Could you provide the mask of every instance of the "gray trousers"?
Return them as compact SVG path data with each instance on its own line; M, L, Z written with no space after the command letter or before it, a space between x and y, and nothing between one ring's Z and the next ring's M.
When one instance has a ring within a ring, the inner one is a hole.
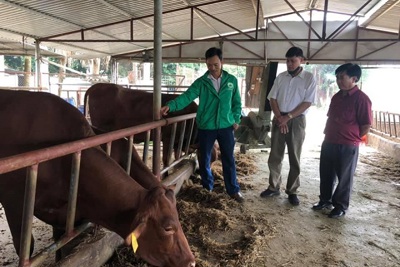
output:
M306 119L304 114L289 120L288 124L289 132L285 134L280 133L279 127L275 125L272 125L271 134L271 150L268 161L269 171L270 169L269 182L269 189L275 191L279 191L282 180L281 174L282 162L284 158L285 148L287 146L290 168L285 192L288 194L296 194L300 184L300 158L302 150L302 146L305 138Z

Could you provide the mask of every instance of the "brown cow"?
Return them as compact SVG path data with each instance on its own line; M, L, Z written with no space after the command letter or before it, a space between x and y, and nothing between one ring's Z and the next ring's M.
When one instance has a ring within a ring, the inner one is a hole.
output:
M175 267L188 266L195 266L194 258L179 222L174 193L155 179L150 191L145 189L125 173L123 169L100 148L96 147L82 151L81 158L79 186L76 213L76 223L87 220L103 226L115 232L125 239L130 246L132 232L138 237L137 255L154 266L171 266ZM90 125L79 111L57 96L46 93L0 90L0 124L2 128L0 132L0 158L80 139L94 135ZM34 216L55 227L65 227L72 157L70 155L39 164ZM21 227L26 171L22 169L0 175L0 201L4 208L17 252L20 244ZM150 175L149 169L146 173L137 173L137 176Z
M101 131L107 132L135 126L153 121L153 110L152 106L153 100L153 94L145 91L128 89L118 85L109 83L99 83L90 87L85 94L85 114L88 113L93 127ZM162 137L163 147L167 148L170 142L172 126L162 127ZM197 104L193 101L189 106L182 110L174 113L168 117L176 116L193 113L197 112ZM169 94L162 94L162 105L171 100L177 97L177 95ZM135 135L134 142L139 143L145 141L145 133ZM164 166L167 166L168 150L163 148L163 158ZM178 126L177 137L180 130ZM185 135L190 134L186 130ZM176 138L176 144L179 138Z
M153 121L153 110L152 106L153 100L153 93L137 90L131 90L115 84L109 83L99 83L90 87L85 94L85 114L88 113L92 124L97 133L106 132L134 126ZM127 145L123 145L123 141L120 141L114 145L113 143L112 157L124 167L127 149ZM167 166L168 152L167 148L170 142L172 126L167 126L162 128L163 156L163 160L164 166ZM166 118L170 117L193 113L197 112L197 104L193 102L183 110L169 114ZM171 94L162 94L162 105L171 100L177 97L177 95ZM134 136L134 142L139 143L145 140L145 134L139 134ZM211 163L217 159L217 152L218 146L215 145L211 155ZM191 149L199 153L196 142L192 142ZM177 128L177 135L181 131ZM176 158L179 151L175 151ZM188 135L188 131L185 131L185 135ZM144 180L142 185L147 182ZM174 142L177 143L178 139Z

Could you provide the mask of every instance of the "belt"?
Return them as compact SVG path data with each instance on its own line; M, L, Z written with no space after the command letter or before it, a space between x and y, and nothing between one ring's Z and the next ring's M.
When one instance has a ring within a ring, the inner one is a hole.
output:
M280 112L281 116L284 116L288 114L290 112ZM292 118L295 118L300 117L305 115L303 114L301 114L295 117Z

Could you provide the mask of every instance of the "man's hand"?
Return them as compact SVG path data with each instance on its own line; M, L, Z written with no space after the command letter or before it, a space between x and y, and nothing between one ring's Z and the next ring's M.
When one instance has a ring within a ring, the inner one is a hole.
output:
M162 108L161 106L160 113L161 116L166 116L168 114L169 110L169 106L163 106Z
M283 134L285 134L289 133L289 130L287 124L283 124L279 125L280 132Z
M233 125L233 129L236 130L239 128L239 124L235 123Z
M285 116L281 116L277 117L274 117L273 122L275 125L279 127L281 133L283 134L287 134L289 131L287 124L287 123L290 119L289 117Z

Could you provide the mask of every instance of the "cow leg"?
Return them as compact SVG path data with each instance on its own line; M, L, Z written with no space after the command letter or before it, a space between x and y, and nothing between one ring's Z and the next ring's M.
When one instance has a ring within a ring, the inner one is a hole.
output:
M17 254L19 255L21 243L22 216L23 210L23 198L19 199L17 198L13 198L10 205L8 203L10 202L3 202L2 204L4 208L8 224L12 235L14 247L16 251ZM34 238L32 234L31 236L30 255L31 256L34 250Z
M162 150L162 154L163 168L164 168L170 165L171 159L171 154L169 150L169 142L162 140L163 147ZM164 179L167 175L168 176L168 171L164 173Z
M53 240L56 241L60 239L65 232L63 229L59 229L55 227L53 227ZM55 261L57 262L61 260L62 258L66 256L65 250L65 246L56 251L55 256Z

